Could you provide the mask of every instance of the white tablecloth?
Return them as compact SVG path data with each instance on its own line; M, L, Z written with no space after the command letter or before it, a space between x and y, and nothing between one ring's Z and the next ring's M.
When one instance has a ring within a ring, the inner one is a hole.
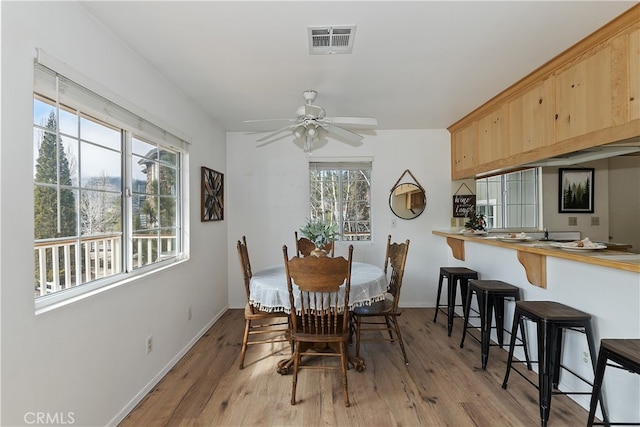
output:
M290 312L290 304L284 265L280 265L262 270L253 274L250 284L250 303L254 306L263 311L271 312L278 311ZM351 281L351 288L349 298L349 307L364 306L384 299L388 284L387 279L382 269L371 264L352 262Z

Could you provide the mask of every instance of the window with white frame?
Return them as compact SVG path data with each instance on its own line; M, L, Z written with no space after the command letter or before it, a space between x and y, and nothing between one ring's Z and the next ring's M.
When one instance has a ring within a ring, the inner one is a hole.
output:
M34 240L35 269L34 274L34 291L37 305L44 300L56 302L124 279L136 274L159 268L184 257L184 233L183 164L186 154L186 143L161 128L40 64L35 64L33 112Z
M310 219L323 219L339 226L340 240L346 241L371 240L371 178L372 162L309 162L310 200Z
M539 207L538 182L538 169L533 168L489 177L476 180L476 208L478 213L485 215L489 229L534 228L538 228L538 211Z

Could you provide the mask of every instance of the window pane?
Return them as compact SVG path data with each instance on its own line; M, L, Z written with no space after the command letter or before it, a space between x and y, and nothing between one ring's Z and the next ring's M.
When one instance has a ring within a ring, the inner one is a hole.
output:
M36 240L60 238L72 237L77 235L76 221L77 213L77 191L66 188L61 188L54 186L44 186L36 185L34 189L34 231Z
M119 152L115 152L110 150L84 142L81 142L81 186L91 186L96 180L107 181L119 189L121 181L121 157Z
M93 182L91 188L95 188L97 191L86 190L82 191L80 204L81 210L81 235L88 236L112 233L119 233L121 230L121 197L117 187L114 187L109 180ZM115 190L118 192L108 192Z
M137 138L132 138L132 153L146 158L150 160L157 160L157 153L156 146L148 143Z
M84 141L88 141L119 151L121 146L121 135L120 131L112 128L86 117L81 117L81 139Z
M322 163L311 163L310 168L310 215L312 219L319 218L338 224L342 240L370 240L371 233L370 228L370 169L364 169L360 167L349 167L348 162L343 169L332 168L323 170Z

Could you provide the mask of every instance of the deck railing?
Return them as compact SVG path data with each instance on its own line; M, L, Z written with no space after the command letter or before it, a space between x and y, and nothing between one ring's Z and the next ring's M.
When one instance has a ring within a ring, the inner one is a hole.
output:
M35 297L41 296L117 274L122 271L122 234L110 234L83 238L79 241L75 239L53 239L39 242L34 245L36 266L35 277ZM133 235L133 268L138 268L156 261L158 257L157 236L153 235ZM175 246L175 236L160 236L161 253L172 253Z

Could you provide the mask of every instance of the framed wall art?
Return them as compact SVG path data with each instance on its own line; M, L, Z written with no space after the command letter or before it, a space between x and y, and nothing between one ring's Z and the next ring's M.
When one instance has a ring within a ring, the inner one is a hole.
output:
M559 168L559 213L594 213L594 168L568 169Z
M223 194L224 175L221 173L206 167L201 167L201 221L218 221L223 220L224 216L224 192Z

